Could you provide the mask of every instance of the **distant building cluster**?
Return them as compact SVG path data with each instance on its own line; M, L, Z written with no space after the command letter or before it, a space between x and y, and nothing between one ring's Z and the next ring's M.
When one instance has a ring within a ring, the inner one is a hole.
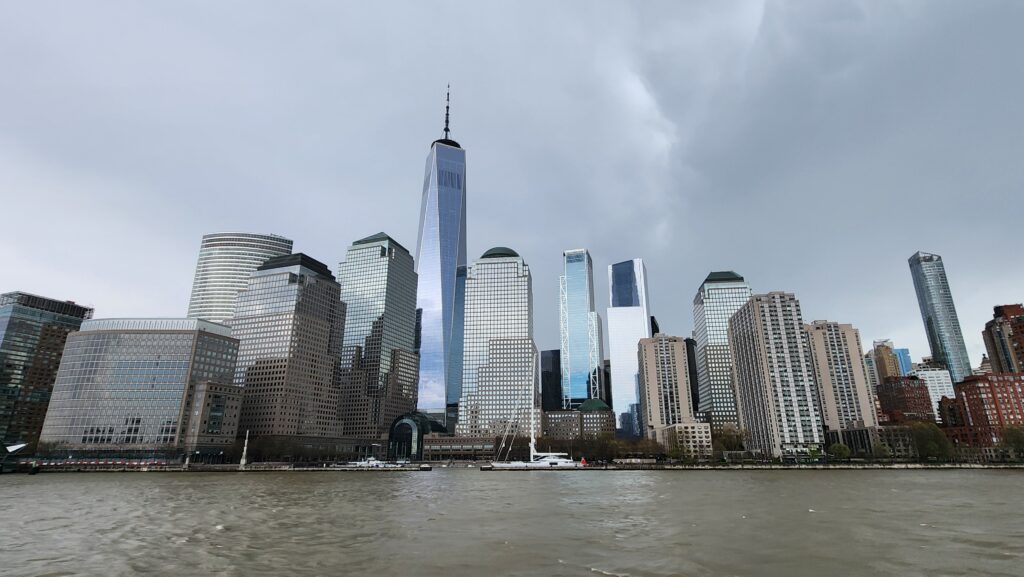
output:
M682 336L663 331L651 311L645 262L639 257L610 265L607 272L609 305L603 320L597 309L592 255L585 247L563 251L559 289L560 348L540 351L535 343L533 280L528 262L512 248L494 247L471 262L466 249L466 153L450 136L446 115L444 137L433 142L427 158L415 254L383 231L352 242L336 269L294 249L292 240L272 234L216 233L202 237L188 311L181 319L93 319L92 308L20 292L0 294L0 436L7 445L26 443L37 454L132 458L150 456L220 462L235 459L243 439L256 459L345 459L372 455L414 459L487 458L503 438L530 436L566 441L624 438L651 440L675 458L708 459L732 438L744 453L764 459L803 460L845 443L854 453L913 457L911 430L917 423L937 423L958 449L988 451L1000 445L1005 428L1024 425L1024 306L999 305L982 332L988 356L977 370L971 368L941 256L918 251L908 261L931 354L915 364L908 350L882 338L865 350L858 330L848 323L806 319L797 296L785 291L756 292L735 271L711 271L693 295L693 334Z

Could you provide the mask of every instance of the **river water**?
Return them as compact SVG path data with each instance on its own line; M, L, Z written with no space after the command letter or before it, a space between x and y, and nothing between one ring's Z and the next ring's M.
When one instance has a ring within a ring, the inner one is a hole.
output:
M448 469L429 472L107 473L7 475L0 477L0 575L34 576L93 575L211 575L550 576L559 575L702 576L1024 576L1024 471L740 471L486 472Z

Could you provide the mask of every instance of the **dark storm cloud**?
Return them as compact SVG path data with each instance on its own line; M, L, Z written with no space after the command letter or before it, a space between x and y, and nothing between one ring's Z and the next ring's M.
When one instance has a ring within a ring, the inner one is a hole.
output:
M1024 9L1019 3L740 2L532 5L463 4L341 5L334 3L93 3L79 5L5 2L0 23L0 188L3 192L2 290L25 290L95 305L98 316L175 316L185 312L199 238L205 231L236 230L275 232L295 239L297 248L335 267L349 242L382 229L414 249L423 165L430 141L440 135L444 84L453 84L453 134L468 150L470 257L498 244L516 248L533 267L538 345L557 347L557 287L561 250L586 246L593 253L599 307L607 305L606 266L612 262L640 256L648 262L653 310L669 333L690 334L692 294L709 270L736 269L759 291L790 290L802 300L805 316L855 323L865 342L890 336L918 357L928 352L905 259L918 249L943 254L973 363L981 359L980 329L994 304L1024 300L1019 269L1007 264L1019 247L1014 208L1024 182L1020 20Z

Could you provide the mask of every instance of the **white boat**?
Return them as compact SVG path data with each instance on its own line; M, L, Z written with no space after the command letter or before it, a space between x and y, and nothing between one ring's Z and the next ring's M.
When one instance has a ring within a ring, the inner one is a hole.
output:
M541 452L536 451L535 402L536 389L534 389L534 397L529 408L530 416L530 461L491 461L490 470L512 470L535 469L543 470L560 469L578 469L585 466L585 461L581 462L572 460L567 453ZM507 427L506 436L507 434L511 427ZM504 446L504 435L501 446Z
M350 462L345 465L346 467L365 468L394 468L401 467L401 465L378 460L374 457L370 456L362 460L354 462Z

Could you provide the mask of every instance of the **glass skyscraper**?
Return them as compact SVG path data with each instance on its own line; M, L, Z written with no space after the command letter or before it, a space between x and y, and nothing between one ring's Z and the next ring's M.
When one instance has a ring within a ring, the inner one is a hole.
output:
M365 439L386 438L391 423L400 416L416 410L417 392L418 358L414 352L415 338L417 280L412 256L402 245L384 233L379 233L354 242L348 250L345 261L339 264L338 280L341 286L341 297L347 306L340 373L342 423L344 436Z
M34 451L45 417L67 337L70 332L78 330L84 320L91 318L93 310L68 301L60 301L21 292L13 292L0 295L0 439L6 446L25 442L28 446L25 452L29 454Z
M463 320L466 266L466 165L465 152L455 140L450 140L446 113L445 137L433 142L427 159L423 186L418 243L415 263L418 276L417 306L420 315L419 354L419 406L426 408L446 407L447 420L452 421L456 417L462 380Z
M638 403L639 384L638 347L640 340L652 337L647 291L646 268L641 258L609 265L608 273L611 306L607 309L609 353L611 363L612 407L616 414L629 412L633 404ZM625 432L640 437L643 433L634 426L634 430Z
M180 456L182 449L198 450L185 442L193 428L192 440L223 450L234 442L241 397L241 390L231 384L239 344L226 326L198 319L105 319L84 321L80 331L70 334L67 342L40 440L47 452L80 451L127 457L144 453L159 453L166 457ZM215 396L224 401L219 408L206 406L216 402Z
M293 241L277 235L226 232L203 235L201 243L187 316L191 318L200 318L216 322L221 322L233 316L237 294L246 287L250 275L269 258L292 253Z
M603 362L602 323L599 315L595 312L592 261L587 249L576 249L563 252L564 273L560 278L560 325L561 341L560 356L562 376L563 409L574 409L590 398L601 398L603 389ZM615 371L615 362L612 358L612 370Z
M344 323L344 306L340 298L340 287L326 265L306 255L300 253L270 259L258 268L250 278L247 288L239 294L234 318L229 320L233 336L239 340L238 362L234 378L235 384L245 387L239 435L249 431L254 438L275 437L284 441L306 442L298 439L338 439L342 436L339 414L339 392L335 377L340 356Z
M529 266L514 250L497 246L487 251L469 269L466 280L465 337L462 395L456 432L458 436L493 437L508 434L529 435L531 418L536 431L540 429L539 356L533 339L532 282Z
M909 264L922 317L925 327L933 361L940 363L949 370L954 383L961 382L966 377L972 374L972 369L963 338L958 318L944 268L941 256L920 251L909 257Z
M728 334L729 318L750 299L752 291L741 276L732 271L711 272L698 290L693 302L694 332L697 348L697 361L699 400L699 411L704 419L717 429L725 425L738 425L736 403L732 377L732 362Z

